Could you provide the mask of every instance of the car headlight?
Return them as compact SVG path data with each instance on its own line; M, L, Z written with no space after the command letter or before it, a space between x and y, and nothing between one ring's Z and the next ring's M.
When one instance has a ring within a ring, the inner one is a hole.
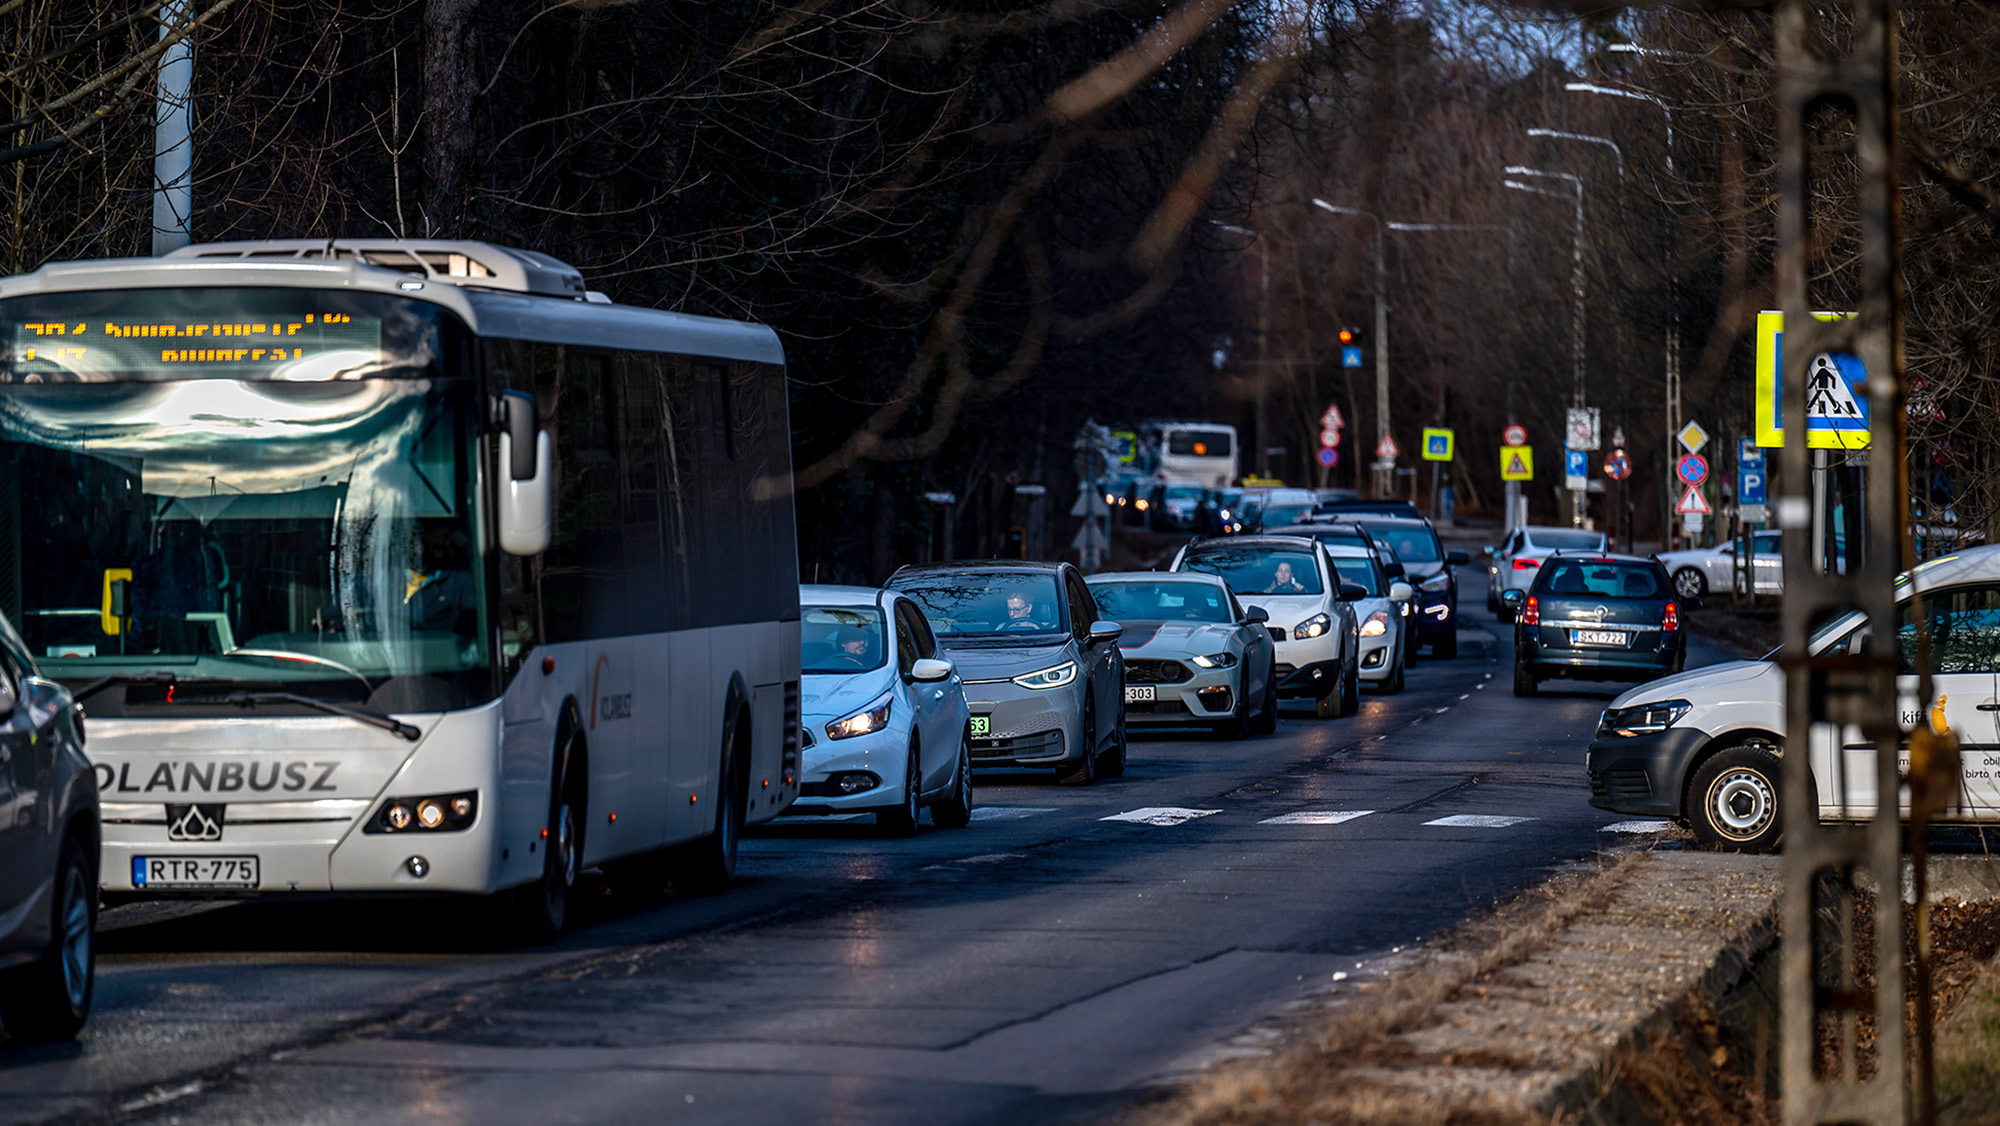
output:
M1449 569L1441 571L1437 574L1423 580L1419 583L1419 588L1425 592L1442 593L1449 589L1451 578Z
M1327 613L1320 613L1299 623L1293 627L1290 636L1295 639L1312 639L1323 635L1331 629L1332 621Z
M1191 658L1192 663L1204 669L1221 669L1233 667L1238 662L1236 657L1233 653L1224 652L1203 656L1195 656Z
M1386 611L1378 610L1370 614L1360 629L1360 637L1374 637L1381 636L1386 633L1388 617Z
M1072 683L1076 677L1078 669L1074 661L1067 661L1059 665L1014 677L1012 682L1024 688L1039 690L1055 689Z
M1664 732L1692 709L1691 702L1684 700L1670 700L1642 704L1620 709L1607 709L1602 715L1598 731L1598 736L1631 737Z
M885 695L879 701L867 708L826 724L826 733L830 739L838 740L867 734L883 729L887 724L891 714L892 696Z

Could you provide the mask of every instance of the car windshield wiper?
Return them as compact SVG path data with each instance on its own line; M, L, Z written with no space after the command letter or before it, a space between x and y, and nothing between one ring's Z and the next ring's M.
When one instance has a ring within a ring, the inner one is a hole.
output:
M176 703L192 706L233 706L245 709L266 704L291 704L350 719L389 732L414 743L423 735L421 729L374 710L290 692L258 692L236 691L219 696L185 699Z

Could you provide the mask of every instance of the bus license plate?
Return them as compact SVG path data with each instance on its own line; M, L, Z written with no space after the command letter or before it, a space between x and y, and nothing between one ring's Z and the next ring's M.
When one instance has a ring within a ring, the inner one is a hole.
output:
M1129 703L1138 702L1153 702L1156 698L1156 690L1153 685L1137 686L1128 685L1125 689L1125 701Z
M1572 635L1573 643L1577 645L1602 646L1625 646L1627 636L1621 631L1573 630Z
M132 881L135 888L229 888L252 889L259 887L260 877L259 857L254 856L207 857L203 856L151 857L138 856L132 860Z
M977 738L990 737L990 717L985 715L972 715L969 723L971 736Z

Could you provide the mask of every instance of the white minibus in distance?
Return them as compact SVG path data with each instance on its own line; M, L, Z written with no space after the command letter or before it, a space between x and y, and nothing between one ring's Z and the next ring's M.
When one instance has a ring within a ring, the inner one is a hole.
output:
M348 239L194 245L163 258L61 262L0 283L0 609L19 625L37 663L81 700L103 805L102 887L110 898L305 892L504 892L525 935L544 940L559 932L576 875L592 866L709 893L728 884L742 827L775 818L798 792L799 610L784 353L767 327L613 304L587 291L577 270L544 255L469 242Z
M1157 451L1156 476L1165 483L1196 485L1206 489L1228 488L1238 478L1239 454L1235 428L1223 424L1202 422L1155 421L1143 426L1144 440Z

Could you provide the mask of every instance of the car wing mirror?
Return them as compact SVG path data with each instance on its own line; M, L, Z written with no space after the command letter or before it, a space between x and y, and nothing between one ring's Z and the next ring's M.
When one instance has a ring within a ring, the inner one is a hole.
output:
M1462 550L1450 550L1446 557L1448 565L1455 566L1467 565L1470 561L1468 553Z
M945 681L953 674L954 667L950 661L936 658L922 658L913 662L909 676L912 681L930 683Z
M1269 621L1269 613L1263 606L1254 606L1245 607L1243 619L1247 624L1261 624Z
M1123 634L1123 628L1121 624L1109 621L1100 620L1093 623L1090 627L1088 636L1090 643L1097 644L1116 640Z
M1408 583L1399 581L1391 584L1389 591L1389 598L1395 602L1408 602L1414 598L1415 591Z
M1405 565L1399 562L1387 562L1382 565L1386 577L1393 579L1401 578L1407 574L1407 569Z
M1482 548L1482 555L1486 558L1491 559L1499 554L1499 550L1497 546L1493 545L1488 545Z
M1339 600L1343 602L1352 602L1361 600L1368 597L1368 591L1366 587L1355 582L1342 581L1338 587Z
M499 492L498 535L502 550L516 556L534 556L547 550L552 537L552 445L549 434L540 427L535 397L525 392L507 391L500 396L499 462L502 476Z
M1526 592L1517 588L1505 590L1501 594L1501 602L1510 607L1517 607L1524 603L1527 596Z

